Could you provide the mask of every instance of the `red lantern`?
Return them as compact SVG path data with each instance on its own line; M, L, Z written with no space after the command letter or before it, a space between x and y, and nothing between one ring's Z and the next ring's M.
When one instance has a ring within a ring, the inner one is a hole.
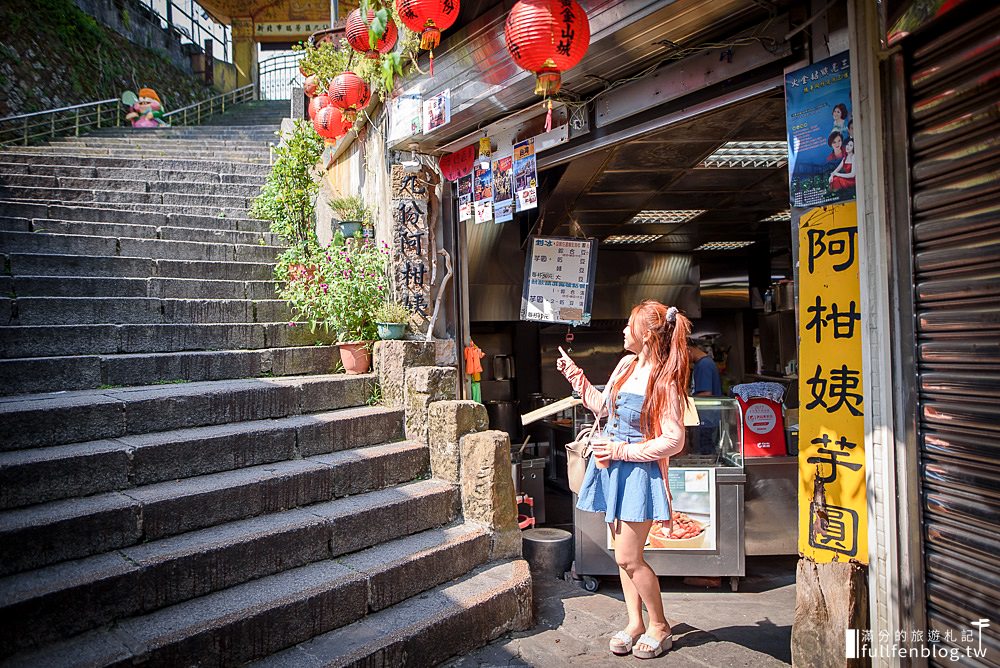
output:
M323 108L331 105L331 101L328 95L324 94L320 94L311 99L308 107L309 119L315 119L317 113Z
M441 157L439 163L441 171L447 180L454 181L471 173L476 156L477 144L471 144L453 153L447 154Z
M318 84L317 76L314 74L305 78L304 83L304 91L307 96L311 98L315 96Z
M561 73L577 65L587 52L590 39L589 21L585 12L575 0L521 0L514 5L505 23L505 38L508 51L517 65L536 74L535 93L547 97L558 91L561 85Z
M354 9L347 18L345 29L347 41L354 50L366 54L369 58L374 59L392 50L396 43L398 34L397 28L390 17L387 22L385 31L381 38L377 39L373 48L371 44L368 25L363 21L359 9ZM368 10L369 25L373 20L376 13L372 10Z
M433 49L439 45L441 32L451 27L459 16L459 0L396 0L397 9L400 19L407 28L416 33L421 35L421 49L430 50L430 73L433 77Z
M340 109L345 119L353 123L357 116L357 112L365 107L370 100L371 95L369 85L354 72L346 71L337 75L329 85L328 94L334 107Z
M319 110L313 120L313 126L318 135L326 139L336 139L347 133L352 124L346 122L343 118L340 110L332 106L326 106Z

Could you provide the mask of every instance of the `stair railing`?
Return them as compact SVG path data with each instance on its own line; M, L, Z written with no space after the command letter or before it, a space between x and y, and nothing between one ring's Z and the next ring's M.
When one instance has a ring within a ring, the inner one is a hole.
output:
M0 118L0 146L28 145L65 136L78 136L91 130L106 127L119 127L126 124L125 117L127 112L119 99L112 98L104 100L42 111ZM255 99L255 85L249 84L229 92L216 95L201 101L164 114L164 118L172 125L187 125L196 124L217 113L223 113L230 106Z

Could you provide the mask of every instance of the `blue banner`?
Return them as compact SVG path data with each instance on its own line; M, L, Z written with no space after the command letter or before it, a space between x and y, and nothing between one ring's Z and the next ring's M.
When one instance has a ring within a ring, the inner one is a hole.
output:
M796 207L814 207L855 200L856 196L855 132L850 93L850 65L848 52L844 52L785 75L786 117L789 156L790 204Z

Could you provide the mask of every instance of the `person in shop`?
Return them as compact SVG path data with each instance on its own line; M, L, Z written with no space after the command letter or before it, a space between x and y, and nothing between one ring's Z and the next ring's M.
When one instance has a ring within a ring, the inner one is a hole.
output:
M691 394L695 397L722 397L721 377L717 366L712 356L700 348L694 339L689 339L687 343L689 358L692 364L692 379ZM714 411L699 412L701 419L697 430L698 438L696 442L691 445L694 452L701 455L714 454L717 448L719 420L718 413Z
M844 190L855 187L856 183L856 177L854 169L854 147L855 143L853 138L848 138L845 144L845 155L839 164L831 174L829 178L831 190L836 191Z
M677 309L649 299L634 307L624 331L624 347L629 353L617 364L602 393L596 389L563 350L556 366L582 398L585 406L599 417L608 416L603 438L595 439L576 506L583 511L602 513L610 528L628 614L628 626L611 637L609 650L616 655L632 654L642 659L658 657L672 647L671 629L665 616L658 578L644 558L644 548L653 522L671 522L671 507L667 473L670 457L683 450L685 435L683 419L690 376L687 341L691 328L691 322ZM643 604L649 614L649 625L643 623Z

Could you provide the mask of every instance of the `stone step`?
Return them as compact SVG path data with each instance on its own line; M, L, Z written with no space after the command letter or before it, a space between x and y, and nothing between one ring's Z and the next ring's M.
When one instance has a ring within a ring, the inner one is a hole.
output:
M365 406L299 416L181 429L50 447L0 453L0 508L9 509L193 477L396 441L403 437L402 411L378 406ZM380 451L364 451L370 455Z
M0 200L0 208L5 218L24 218L46 220L100 222L130 225L181 227L216 230L242 231L259 233L268 232L269 222L236 216L219 216L217 211L210 215L199 215L175 212L164 212L165 207L161 205L150 210L139 211L120 208L118 204L83 204L69 205L6 201Z
M10 254L48 254L135 257L172 260L191 260L225 262L275 262L284 247L255 244L236 244L196 241L183 241L171 239L91 236L79 234L65 234L30 232L0 232L0 247Z
M151 666L207 665L238 665L309 639L316 634L339 628L366 616L371 607L371 593L382 583L402 579L407 573L419 578L413 583L421 592L435 583L434 567L446 558L455 562L448 570L480 559L482 542L470 529L463 534L432 529L414 535L409 545L401 541L386 548L400 557L390 563L374 563L362 569L326 558L174 604L152 612L118 621L113 628L97 629L35 651L14 656L8 661L11 666L68 665L131 665L135 662ZM333 533L358 526L330 504L330 508L320 508L319 527L314 519L301 533ZM197 570L188 580L195 581L189 587L195 591L211 573L209 564L195 563ZM433 520L434 504L415 502L420 515L406 524L417 526L420 521ZM362 509L365 519L389 518L382 508ZM267 554L254 569L264 571L280 560ZM316 554L287 558L292 564ZM238 547L225 546L226 550L241 556ZM223 573L213 577L224 582L231 573ZM169 592L157 592L153 595L164 599ZM407 512L399 503L392 509ZM286 538L282 542L304 543Z
M154 297L132 298L108 297L21 297L13 300L0 297L0 313L11 313L10 319L0 322L0 326L133 324L153 324L286 323L294 319L289 305L282 300L253 301L242 299L163 299Z
M133 278L147 278L151 277L191 279L202 277L211 280L244 281L265 281L273 278L273 264L248 262L151 259L142 257L96 256L39 253L35 254L12 254L6 258L12 276L44 275L49 276L107 276Z
M531 577L526 561L517 560L490 564L476 569L465 576L366 617L352 624L318 636L251 664L252 668L359 668L371 666L391 666L395 668L415 668L436 665L452 656L468 652L493 640L510 631L528 628L531 623Z
M34 163L0 163L0 175L29 174L47 176L143 181L165 181L177 184L188 183L207 183L222 184L229 183L258 186L265 182L266 176L250 174L221 174L205 171L166 170L156 169L100 167Z
M349 554L338 563L366 578L366 610L374 611L464 574L488 560L489 536L482 528L466 524L434 529L451 518L441 502L449 491L423 482L403 487L415 500L405 509L410 521L404 527L390 512L401 510L396 489L368 492L350 509L386 527L395 526L412 534L370 548L386 531L367 531L344 537L335 533L351 520L343 513L318 516L302 508L235 522L126 549L116 554L102 555L44 568L0 581L0 590L8 593L0 599L0 615L13 622L0 645L0 656L91 629L118 619L155 610L293 568Z
M110 137L95 135L55 138L46 145L53 147L66 146L100 147L105 146L120 146L146 148L171 147L200 147L205 149L268 150L269 146L278 143L278 137L272 134L269 138L261 140L238 137L205 136L201 137L146 137L139 135L124 137Z
M427 473L428 453L426 445L405 442L294 460L276 462L137 487L76 499L65 499L0 512L0 573L5 575L122 548L277 511L312 505L407 482Z
M118 277L21 275L13 277L6 277L7 282L0 286L0 294L21 297L144 297L210 299L241 299L260 300L275 299L278 283L274 281L253 281L164 278L130 278Z
M201 194L251 198L256 197L260 190L260 186L229 183L211 183L162 181L133 178L99 178L0 172L0 184L7 186L18 186L28 188L54 188L74 190L125 191L132 192Z
M164 128L156 131L149 136L149 140L169 141L177 139L183 140L188 139L230 140L237 141L266 142L276 141L279 123L254 126L243 126L230 128L220 127L203 128L195 127L186 127ZM127 129L103 128L92 132L86 137L95 138L129 138L134 136L135 132Z
M103 223L90 221L10 218L0 218L0 231L28 231L55 234L115 238L139 238L160 239L174 241L193 241L205 243L225 243L261 246L263 245L284 247L279 237L270 233L199 228L146 225L126 223ZM24 220L28 223L26 230Z
M22 147L6 147L6 151L12 154L36 156L57 155L68 153L81 157L107 157L128 159L155 160L171 159L189 161L201 160L210 161L227 161L257 164L267 164L269 160L269 151L249 153L232 150L203 150L162 147L154 149L145 149L140 157L136 151L127 146L100 147L56 146Z
M0 150L0 162L11 163L65 164L71 166L87 166L102 167L192 171L207 171L219 174L237 174L265 176L270 172L270 165L237 160L205 160L177 158L160 158L154 157L142 158L134 156L122 157L94 156L85 156L66 151L50 150L18 151Z
M209 199L204 199L201 204L160 204L148 202L110 201L101 201L81 200L73 202L72 206L79 208L95 208L113 210L129 214L143 216L154 214L166 215L177 214L202 217L234 218L245 218L248 214L248 208L213 205ZM54 206L67 206L65 201L46 198L20 198L7 196L0 198L16 203L35 205Z
M301 346L252 350L225 350L107 355L70 355L55 357L33 357L17 359L0 359L0 384L7 395L146 385L183 382L225 380L265 376L284 376L334 373L340 361L339 351L333 346L300 345Z
M373 374L351 375L335 374L197 382L139 387L0 397L0 452L93 441L186 428L234 423L251 420L275 419L363 405L372 397L375 380Z
M247 210L252 203L252 197L242 196L177 193L143 192L131 190L97 190L73 188L30 186L0 185L0 196L15 199L29 199L65 202L118 202L130 204L166 204L196 206L240 210Z

